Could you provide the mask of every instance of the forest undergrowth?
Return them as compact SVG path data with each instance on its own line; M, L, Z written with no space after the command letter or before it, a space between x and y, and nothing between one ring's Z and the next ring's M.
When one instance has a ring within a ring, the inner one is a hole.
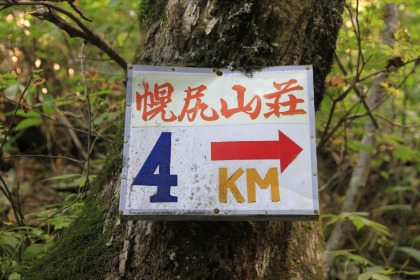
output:
M321 220L327 246L326 261L327 279L418 279L420 275L420 191L419 187L420 159L419 141L420 77L417 71L420 60L420 3L416 1L353 0L347 2L336 50L334 66L326 82L327 90L321 108L316 114L317 143ZM122 59L112 58L105 44L98 46L86 39L73 38L40 16L40 11L29 6L0 4L0 198L0 279L22 279L34 260L42 256L55 242L80 212L95 176L101 168L118 127L124 120L125 78ZM82 11L82 15L65 3L54 3L82 19L85 25L127 61L133 59L138 43L138 6L144 2L87 0L77 4ZM386 23L393 16L398 16L397 25L389 42L385 34L392 29ZM343 234L342 243L338 247L330 245L337 234ZM357 185L355 198L349 200L351 185ZM357 177L357 170L364 171L364 176ZM105 10L113 11L107 15L100 12ZM389 10L391 3L396 10Z

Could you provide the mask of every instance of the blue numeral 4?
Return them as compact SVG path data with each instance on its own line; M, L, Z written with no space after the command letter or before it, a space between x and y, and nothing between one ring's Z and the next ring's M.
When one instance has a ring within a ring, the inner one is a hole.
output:
M157 193L150 197L150 202L154 203L159 202L177 202L178 200L176 196L171 196L170 191L171 186L177 186L177 175L170 175L171 149L171 132L162 132L159 138L135 179L132 185L157 186ZM159 166L159 174L154 174L154 173Z

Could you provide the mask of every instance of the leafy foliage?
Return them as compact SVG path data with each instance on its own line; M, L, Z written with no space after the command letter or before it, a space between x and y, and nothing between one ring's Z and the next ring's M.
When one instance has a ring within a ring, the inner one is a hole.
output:
M83 40L72 37L49 22L41 20L35 16L35 6L13 6L0 11L0 33L2 37L0 48L0 156L1 187L6 193L0 192L0 217L3 222L0 226L0 279L21 279L35 259L42 257L46 249L54 244L61 234L79 214L84 202L85 191L101 168L113 137L121 123L125 96L125 72L103 52L88 44L80 53ZM135 1L106 1L89 0L73 2L94 22L85 24L126 59L131 59L135 52L138 36ZM89 109L83 78L87 79L90 107ZM65 1L54 3L63 8L72 10ZM80 56L84 58L85 74L82 70ZM87 141L90 127L91 141ZM29 80L27 91L23 94ZM28 170L37 170L34 174ZM22 217L21 221L15 214Z
M322 110L317 114L317 127L320 138L318 147L322 167L327 166L328 170L324 170L326 178L321 189L321 202L324 214L324 231L328 240L332 227L337 221L350 220L356 230L351 232L351 237L342 250L335 252L335 264L330 274L331 278L345 279L357 274L359 279L414 279L419 273L418 266L419 246L415 241L419 233L420 210L417 202L419 198L419 179L420 166L417 160L419 156L419 123L420 101L417 93L419 76L416 72L420 56L420 32L419 25L420 4L416 1L393 1L361 0L348 2L343 16L344 24L337 43L336 62L326 84L328 86ZM358 164L358 151L366 151L372 154L369 177L360 200L355 213L339 213L340 204L344 200L352 169ZM386 3L399 3L400 26L395 35L395 46L391 48L382 41L384 19L389 16L385 12ZM383 93L379 106L369 111L362 101L369 98L375 75L382 72L386 74L387 82L381 84ZM364 146L360 141L366 133L364 126L366 120L374 118L378 126L374 145Z
M337 46L336 63L326 83L327 92L316 121L319 138L318 146L320 166L321 197L325 237L329 237L333 225L340 221L349 221L355 229L345 247L332 253L337 261L330 275L331 279L347 279L355 275L359 279L415 279L419 277L420 247L419 175L420 171L419 126L420 113L419 76L416 72L420 54L420 3L415 0L349 0ZM55 26L31 16L32 6L0 10L0 34L4 34L0 46L0 144L0 173L2 177L0 199L0 215L3 222L0 229L0 258L1 278L22 279L34 259L41 258L46 249L54 244L63 230L78 216L86 189L100 168L122 117L125 89L123 83L124 73L105 53L90 45L80 54L82 39L72 38ZM141 10L155 8L157 17L163 5L150 6L152 1L87 0L74 3L94 22L86 24L128 60L132 58L138 44L137 21L144 27L148 22ZM339 212L352 171L357 166L359 150L372 153L368 182L356 212ZM382 42L386 3L398 3L402 25L395 34L395 44L393 48ZM370 108L365 105L375 76L382 71L387 74L387 82L381 84L384 97L379 108ZM46 188L54 190L55 198L47 203L39 203L33 207L18 204ZM374 119L377 125L376 142L372 145L362 144L361 139L366 133L364 126L366 119ZM74 240L74 244L80 243L79 253L92 257L101 256L104 252L83 252L83 242L95 242L91 235L84 240ZM120 167L116 159L112 167L105 167L106 172L116 172ZM87 263L81 258L69 264L87 268ZM84 74L79 63L83 55L86 69ZM92 225L98 233L103 226L98 222ZM23 212L23 224L19 224L19 212ZM86 90L83 81L86 76L88 86ZM88 148L88 131L92 140ZM66 3L57 3L67 9ZM66 238L74 238L70 233Z

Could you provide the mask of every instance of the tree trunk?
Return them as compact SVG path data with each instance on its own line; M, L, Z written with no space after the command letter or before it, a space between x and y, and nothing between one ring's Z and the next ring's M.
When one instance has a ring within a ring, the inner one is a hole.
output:
M118 214L119 191L122 160L122 128L109 154L105 165L98 176L94 193L87 202L82 214L63 235L56 246L34 266L27 279L291 279L323 279L322 240L317 222L172 222L120 221ZM331 68L337 35L342 22L341 17L344 0L257 1L175 0L141 0L139 17L142 33L135 63L140 64L241 69L249 72L269 66L290 65L314 65L316 107L321 103L325 78Z

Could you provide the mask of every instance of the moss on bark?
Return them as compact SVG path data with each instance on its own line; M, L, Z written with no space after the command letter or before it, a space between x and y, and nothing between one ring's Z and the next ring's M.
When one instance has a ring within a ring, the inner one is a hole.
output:
M31 269L25 279L38 279L42 280L51 279L103 279L104 269L109 263L110 256L120 249L118 245L111 248L107 248L106 243L109 233L102 236L102 231L104 224L104 212L103 201L96 199L89 199L84 207L83 213L76 219L71 227L60 238L54 248L37 261Z
M117 133L110 152L107 156L106 163L98 175L94 185L93 191L90 196L86 199L82 214L78 217L59 239L56 245L50 250L32 266L25 279L37 280L58 279L102 279L107 272L106 267L113 267L112 261L115 254L121 250L122 246L122 240L112 243L112 246L106 245L114 232L111 230L103 232L105 225L105 218L112 200L112 193L98 195L104 186L109 184L117 179L122 167L123 125ZM115 224L118 214L114 208L113 219L110 223Z

